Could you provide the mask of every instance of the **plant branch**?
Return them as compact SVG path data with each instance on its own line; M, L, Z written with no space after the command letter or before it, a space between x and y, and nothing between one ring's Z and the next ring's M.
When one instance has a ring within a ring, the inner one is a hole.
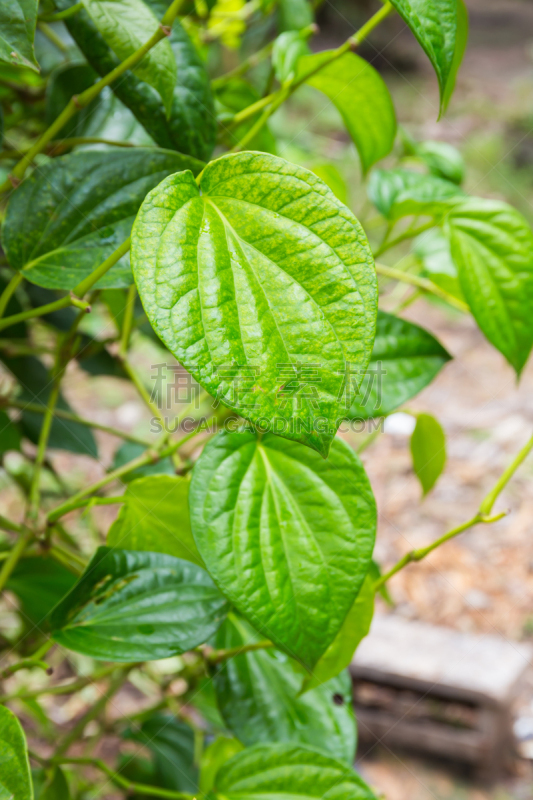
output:
M47 663L41 660L33 658L27 658L8 667L1 672L0 673L0 680L4 680L8 677L23 669L29 669L37 667L45 671L49 676L53 671Z
M10 552L8 557L4 562L1 570L0 571L0 592L4 589L5 585L23 553L34 537L34 532L28 529L24 529L24 532L19 537L16 543Z
M490 514L495 502L502 491L514 475L517 470L532 451L533 449L533 435L504 472L491 491L487 495L481 504L480 509L480 514L485 515Z
M4 314L10 299L22 281L23 277L22 273L18 272L17 271L5 288L0 297L0 318L2 318Z
M398 281L410 284L419 288L423 291L434 295L445 301L450 305L463 312L468 312L469 308L467 304L452 295L426 278L414 275L398 269L386 266L376 262L375 266L377 274Z
M255 651L275 647L274 643L268 640L265 640L254 643L245 644L231 648L219 650L204 655L205 660L210 664L214 665L230 659L236 656Z

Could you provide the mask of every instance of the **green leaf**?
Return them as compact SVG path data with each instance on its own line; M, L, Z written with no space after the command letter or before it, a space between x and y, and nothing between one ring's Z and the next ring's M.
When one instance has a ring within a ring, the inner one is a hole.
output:
M310 25L313 21L313 12L310 3L306 0L279 0L278 6L279 20L279 27L281 31L286 31L299 30Z
M83 0L84 7L105 41L122 62L143 45L158 29L160 22L150 8L141 0ZM165 37L146 54L133 70L138 77L156 90L162 99L167 116L171 113L174 89L177 79L177 65L170 43Z
M312 167L312 171L332 190L335 195L344 205L348 205L348 189L345 181L341 173L335 165L327 163L316 164Z
M452 145L446 142L427 140L416 145L416 154L425 162L432 173L439 177L459 185L463 182L465 173L465 162L460 152Z
M204 750L201 757L200 766L199 791L202 793L206 793L213 789L219 769L225 762L244 749L243 745L237 738L230 738L223 736L218 736L215 740L210 743Z
M457 267L452 259L450 241L439 228L427 230L413 241L413 253L421 261L425 274L437 285L446 291L464 302L464 296L459 284Z
M372 358L368 369L361 383L359 393L352 404L347 415L347 419L369 419L386 416L416 395L430 383L451 357L441 344L426 330L408 321L378 310L376 338Z
M46 770L38 770L33 773L34 796L35 800L69 800L71 796L66 778L59 765Z
M458 269L460 286L479 327L487 338L504 356L519 376L527 360L533 344L533 237L529 224L517 210L499 201L471 198L454 207L445 221L445 232L450 239L452 257Z
M455 88L458 71L462 63L468 42L469 28L469 20L467 7L464 0L457 0L457 22L456 41L454 55L443 98L443 111L447 108Z
M233 78L216 90L217 113L220 124L220 131L221 141L230 149L241 140L260 117L261 112L251 116L231 129L225 125L233 119L235 114L251 105L260 99L261 95L251 84L240 78ZM267 124L257 133L249 143L249 149L274 154L276 153L276 140Z
M354 368L367 368L374 335L377 292L372 256L359 222L314 174L273 156L248 152L224 156L210 163L202 173L199 188L190 172L181 172L163 181L144 201L132 231L132 265L136 282L148 319L166 346L206 390L247 419L314 448L325 456L340 421L346 361Z
M444 431L439 423L432 415L421 413L417 415L416 425L410 440L410 445L413 461L414 470L421 484L424 496L432 489L444 469L446 461L446 440Z
M236 755L221 768L217 776L216 788L217 796L229 800L262 800L271 794L279 798L299 797L303 800L323 799L328 800L376 800L375 795L359 776L343 763L320 753L315 749L287 744L267 744L253 746Z
M304 37L296 30L287 30L279 35L274 43L272 53L272 65L274 69L276 77L282 84L290 77L296 74L298 62L301 56L310 55L310 50Z
M18 720L12 712L4 706L0 706L0 800L33 800L33 794L27 748L24 732Z
M20 384L21 390L18 397L21 401L46 407L52 386L49 372L40 360L32 356L23 356L11 357L0 355L1 360ZM90 456L96 459L98 454L95 440L90 429L84 425L55 417L52 423L48 442L48 446L53 449L59 449ZM23 410L20 423L23 432L34 444L38 441L44 417L43 414ZM61 410L73 411L60 392L56 407Z
M21 271L28 280L41 286L65 290L71 290L107 258L129 236L135 216L147 192L170 173L189 167L196 172L201 166L191 158L172 152L148 148L114 148L104 151L79 152L55 159L32 173L11 196L2 231L2 241L11 266ZM127 254L95 285L100 288L128 286L132 281ZM29 205L33 213L26 213Z
M150 464L140 467L125 475L120 479L126 484L144 477L165 475L176 476L176 469L170 457L167 458L158 460L156 463ZM132 442L126 442L119 447L115 454L112 466L113 470L118 469L139 456L145 453L146 449L143 445Z
M34 55L34 40L37 16L38 0L2 0L0 7L0 62L6 62L12 65L22 65L38 71L39 67Z
M50 558L36 557L29 557L19 561L8 581L7 586L18 598L21 603L23 613L33 625L42 626L45 619L58 602L70 591L76 582L75 576L63 566Z
M198 770L194 764L195 758L194 733L190 726L168 714L162 713L154 713L136 730L130 729L125 733L124 738L140 743L153 752L155 773L158 786L171 790L192 793L196 793L198 786Z
M191 524L197 546L212 577L227 597L261 634L311 670L338 632L363 582L371 556L375 536L376 508L370 485L360 460L348 446L336 438L327 461L310 449L269 434L261 438L253 434L221 432L207 444L194 468L190 492Z
M450 79L454 81L457 70L454 65L454 58L456 50L458 19L458 0L389 0L409 27L432 63L438 79L441 102L441 113L445 108L450 92L448 88Z
M225 661L218 667L213 679L219 708L228 728L246 745L271 742L290 742L310 745L351 765L355 757L356 731L351 698L351 680L347 674L342 674L304 696L298 696L302 680L302 668L286 655L277 650L266 649L248 652ZM243 620L231 615L219 631L216 638L216 647L223 649L237 647L260 639L255 631Z
M178 79L174 86L172 110L169 119L158 92L132 72L128 71L112 86L113 92L124 105L129 108L154 141L161 147L179 151L204 161L210 158L216 141L216 120L209 78L204 64L182 26L176 20L169 39L177 67ZM120 60L111 50L86 12L81 11L64 21L68 30L91 66L103 77L119 64ZM146 4L160 21L169 4L163 0L148 0ZM56 0L56 6L62 10L69 7L71 0Z
M70 649L98 659L127 662L161 659L182 653L206 641L218 628L226 614L226 603L205 571L192 563L163 554L118 550L100 547L73 589L52 612L51 621L54 640Z
M332 685L332 679L348 667L360 642L369 633L374 611L374 581L368 574L338 634L314 668L311 676L304 677L302 692L310 691L322 686L323 690ZM351 681L348 676L348 695L350 698L351 686Z
M5 411L0 410L0 457L10 450L20 450L20 445L21 437L20 430L17 424L11 420Z
M124 495L124 504L121 508L117 518L109 530L107 537L107 546L124 549L165 553L203 566L203 562L199 554L191 532L188 503L189 481L182 477L162 475L140 478L130 483Z
M298 65L298 79L302 79L309 71L320 70L307 79L307 83L325 94L337 108L358 151L364 173L375 163L386 156L392 149L396 134L396 118L391 96L385 83L379 74L367 61L353 53L347 53L321 68L321 64L328 61L332 51L324 51L312 55L300 58Z
M368 187L368 197L382 215L391 220L396 220L404 216L413 215L438 216L444 214L452 204L465 196L464 192L455 184L432 175L427 175L403 169L399 168L390 170L374 170L369 180Z
M67 105L72 96L79 94L96 82L98 75L86 62L77 63L67 62L55 69L50 76L46 89L46 122L48 126L52 124ZM102 104L102 96L100 93L89 105L79 110L73 119L66 123L56 135L56 139L85 136L98 109Z

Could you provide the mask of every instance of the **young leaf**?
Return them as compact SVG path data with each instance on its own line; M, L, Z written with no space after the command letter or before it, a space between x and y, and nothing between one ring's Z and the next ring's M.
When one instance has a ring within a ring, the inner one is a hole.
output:
M0 62L5 62L12 65L22 65L38 71L39 67L34 55L34 40L37 16L38 0L2 0L0 7Z
M141 478L131 482L124 495L124 502L115 521L109 530L107 537L107 545L114 548L165 553L203 566L203 562L199 554L193 538L190 526L188 501L189 481L182 477L162 475Z
M246 29L246 23L240 15L245 5L246 0L217 0L211 10L207 23L208 31L213 39L218 38L227 48L237 50L240 46L241 42L241 38Z
M325 798L340 800L377 800L375 795L359 776L342 762L323 755L315 749L287 744L264 744L245 749L229 760L218 772L215 789L217 797L229 800L262 800L267 796L273 794L283 798L300 797L310 800Z
M192 563L163 554L110 549L106 547L100 547L75 586L53 611L50 620L55 640L69 649L100 659L124 662L155 660L182 653L206 641L218 628L226 614L226 603L205 571Z
M4 706L0 706L0 798L7 800L33 800L33 793L26 741L24 732L18 720L12 712Z
M203 750L200 763L199 791L202 793L208 793L215 785L217 775L220 768L227 761L245 748L237 738L230 738L223 736L219 736Z
M18 598L21 604L22 612L32 625L42 626L44 621L51 611L62 598L66 594L70 591L76 582L75 576L63 566L50 558L36 557L28 557L19 561L15 568L6 585Z
M359 153L364 173L375 163L386 156L392 149L396 134L396 118L391 96L385 83L377 71L365 60L353 53L346 53L307 79L307 83L324 93L338 109ZM298 63L298 79L317 68L330 57L330 50L299 58Z
M83 5L106 42L122 62L144 44L157 30L160 22L150 8L141 0L83 0ZM150 50L133 70L137 76L155 89L160 96L168 118L171 113L174 89L177 79L177 66L169 40L165 38Z
M460 286L479 327L487 338L505 357L519 376L527 360L533 344L533 238L530 226L518 211L505 203L473 197L454 207L446 219L445 230L450 240L452 257L458 269Z
M432 64L438 78L441 102L441 112L445 110L446 104L450 94L449 81L454 81L458 66L452 69L457 43L458 9L458 0L390 0L394 7L407 24L426 53Z
M287 30L279 35L274 43L272 54L272 63L276 77L283 84L288 78L296 73L299 59L303 56L311 54L306 39L296 30Z
M208 570L222 591L261 634L311 670L337 634L363 582L371 556L375 536L376 508L369 482L360 460L348 446L338 439L334 441L327 462L310 449L269 434L261 438L254 434L221 432L208 443L194 468L190 492L191 523L194 537Z
M331 680L349 666L360 642L369 633L374 611L374 600L375 594L373 586L374 581L368 574L338 634L314 668L311 676L305 677L302 686L302 693L322 686L324 690L331 685Z
M228 727L244 745L272 742L290 742L310 745L351 765L355 757L356 731L351 698L351 680L346 674L338 675L339 669L328 683L303 696L298 696L302 680L302 668L280 651L268 649L248 652L227 660L218 667L213 679L219 708ZM243 620L231 614L216 636L216 648L233 648L258 639L256 632Z
M452 145L446 142L429 140L417 144L415 152L427 165L432 173L439 177L459 185L463 183L465 171L465 162L460 152Z
M378 310L376 337L371 361L360 385L359 392L346 415L348 419L371 419L387 415L416 395L430 383L451 357L441 344L427 331L413 323Z
M80 152L55 159L32 173L11 196L2 231L2 241L11 266L21 271L30 282L49 288L71 290L107 258L129 236L135 216L147 192L172 172L186 168L198 171L202 166L193 159L173 152L140 148L119 148L103 151ZM128 255L124 256L95 286L100 287L119 287L129 285L132 281ZM30 205L32 214L26 213Z
M464 192L455 184L432 175L427 175L399 168L388 170L375 169L370 177L368 185L368 197L382 215L391 220L396 220L404 216L413 215L436 216L444 214L452 204L465 196Z
M144 201L132 231L132 265L136 282L148 319L169 350L211 394L246 418L310 446L326 456L340 420L346 361L355 369L367 367L374 335L377 294L372 256L359 222L315 174L268 154L245 153L222 156L204 169L198 188L190 171L179 173L164 180Z
M140 743L153 752L156 779L162 788L189 793L196 793L198 788L198 771L195 765L195 751L194 734L192 728L169 714L161 713L155 713L142 723L139 729L130 729L125 733L124 738Z
M446 443L445 434L440 424L432 415L421 413L417 415L416 425L411 437L410 445L415 473L420 481L424 496L432 489L442 472L446 461Z
M169 119L158 92L132 72L127 72L111 87L116 96L132 113L156 143L161 147L179 151L205 161L211 157L216 138L216 120L209 79L204 63L198 54L183 27L176 20L169 39L177 66L178 79L174 87L172 110ZM86 12L81 11L65 20L68 30L91 66L102 76L107 74L121 62L109 47ZM165 0L147 0L146 4L159 21L169 6ZM56 6L61 10L68 8L72 0L56 0Z
M297 31L310 25L313 21L313 14L311 6L308 0L280 0L278 4L279 22L279 27L281 31Z
M416 238L413 243L413 254L421 261L424 272L435 284L462 301L466 302L459 284L457 267L452 259L450 242L441 229L435 228L426 231Z

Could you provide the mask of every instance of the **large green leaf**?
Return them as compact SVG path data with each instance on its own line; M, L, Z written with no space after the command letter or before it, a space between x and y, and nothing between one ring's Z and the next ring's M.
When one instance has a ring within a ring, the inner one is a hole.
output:
M311 669L336 636L363 582L371 556L375 536L376 510L371 488L361 462L349 446L336 438L327 461L310 449L270 434L260 437L254 434L221 432L208 443L194 468L190 494L191 521L194 537L209 572L224 593L253 626L283 650Z
M371 175L368 186L368 194L369 198L381 214L391 220L396 220L404 216L413 215L439 216L445 213L453 202L465 196L463 192L456 184L433 175L427 175L403 169L399 168L390 170L376 169Z
M124 549L165 553L203 566L203 562L199 554L191 532L188 503L189 481L177 476L158 475L141 478L133 481L129 484L124 496L124 503L120 510L117 518L109 530L107 537L107 546Z
M20 356L10 357L2 355L1 360L19 382L21 388L19 399L30 404L35 404L46 407L52 386L49 372L40 360L32 356ZM90 428L75 422L54 417L48 441L49 448L61 449L97 458L97 446ZM22 410L20 425L24 434L33 442L37 443L45 415L36 412ZM66 411L73 411L60 393L57 403L57 408Z
M150 8L141 0L83 0L83 4L104 40L122 62L143 45L157 30L160 22ZM155 89L161 97L168 118L172 107L174 87L177 79L177 66L169 40L165 38L146 54L133 70L137 76Z
M420 413L417 417L416 425L411 437L410 444L414 470L421 484L424 496L432 489L442 472L446 461L446 442L445 433L437 419L430 414Z
M210 163L202 173L199 188L189 171L170 176L146 197L133 228L131 254L135 280L148 318L165 345L211 394L246 418L291 439L305 443L326 455L343 413L343 386L348 361L355 370L367 368L374 336L377 293L373 261L364 233L355 217L314 174L273 156L247 152L225 156Z
M152 751L153 755L157 785L170 790L192 793L196 793L198 786L198 770L195 764L195 750L194 733L190 726L170 715L165 713L154 713L137 729L130 729L125 734L125 738L140 743Z
M21 271L28 280L43 287L71 290L109 256L129 236L135 216L147 192L172 172L188 168L198 171L202 166L192 158L173 152L147 148L115 148L104 151L80 152L55 159L34 172L11 196L2 231L2 241L11 266ZM130 285L132 278L127 254L98 282L97 287L117 287Z
M444 110L446 102L449 98L448 84L450 80L454 81L458 66L454 70L454 57L456 52L458 17L458 0L389 0L402 17L411 30L426 53L434 68L438 79L441 99L441 110Z
M37 16L38 0L3 0L0 4L0 61L6 62L13 65L22 65L37 70L39 69L34 52L34 39Z
M160 659L182 653L206 641L218 628L226 614L226 603L205 571L192 563L163 554L110 549L102 546L96 553L74 588L53 611L50 620L55 640L70 649L99 659L128 662Z
M33 793L26 741L23 730L18 720L12 712L4 706L0 706L0 800L33 800Z
M325 689L331 685L331 679L349 666L358 645L369 632L374 612L374 580L369 573L366 577L362 587L347 616L338 634L314 668L312 674L304 679L302 690L306 692L321 686Z
M507 204L497 201L472 198L454 207L446 219L445 230L450 239L452 257L458 269L460 286L479 327L490 342L500 351L519 374L525 365L533 344L533 236L530 226L519 212Z
M302 680L303 669L286 655L277 650L266 649L244 653L222 662L213 677L219 708L228 727L244 745L272 742L290 742L310 745L351 765L355 757L356 731L351 699L351 681L348 675L343 673L322 686L302 696L298 696ZM217 648L232 648L258 640L257 633L243 620L231 615L216 635Z
M111 88L122 103L129 108L153 139L159 146L189 154L201 160L208 160L212 154L216 137L216 119L208 74L204 64L183 28L177 20L173 25L170 42L177 66L178 79L175 85L171 113L168 119L159 94L149 85L132 72L127 71ZM120 63L118 58L109 47L86 12L82 11L65 20L69 31L92 67L102 76L108 73ZM160 20L169 5L165 0L147 0L146 4ZM76 0L55 0L58 8L65 9L73 5Z
M307 79L307 83L324 93L334 104L339 111L359 153L363 169L365 172L375 163L386 156L392 149L396 133L396 120L394 108L388 88L379 74L367 61L353 53L347 53L331 63L320 68L321 64L328 61L331 55L331 50L300 58L298 62L298 79L312 71L320 70Z
M58 602L70 591L76 582L75 576L63 566L50 558L35 557L21 559L16 566L7 583L7 587L17 596L21 604L23 614L35 625L41 626L45 619Z
M376 800L374 793L354 771L341 762L323 755L315 749L287 744L266 744L246 749L232 758L218 772L215 789L218 796L233 800L264 800L268 796L286 800L297 797L306 800Z
M387 415L416 395L430 383L450 358L449 354L439 342L427 331L413 323L378 310L376 337L371 361L368 369L360 385L360 391L350 408L347 419L370 419Z

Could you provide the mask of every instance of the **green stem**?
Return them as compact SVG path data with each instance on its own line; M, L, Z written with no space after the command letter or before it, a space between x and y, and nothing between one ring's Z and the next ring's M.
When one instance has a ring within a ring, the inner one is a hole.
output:
M431 220L424 224L419 226L416 228L410 227L400 235L391 240L388 239L388 235L392 229L391 225L387 230L387 233L382 243L374 253L374 258L377 258L390 249L407 240L411 239L432 228L435 227L435 221Z
M42 21L51 23L61 21L70 17L74 15L80 11L84 8L83 2L79 2L63 11L48 15L44 15L38 19Z
M87 686L101 679L107 677L117 669L116 664L105 667L89 676L81 678L67 685L63 685L45 686L34 690L22 692L19 691L11 694L0 697L0 702L5 703L17 699L25 700L28 699L33 699L45 694L50 695L63 695L76 693Z
M0 592L3 590L10 576L27 546L31 542L34 537L33 531L29 530L25 530L19 537L16 543L10 552L9 556L4 562L1 570L0 571Z
M128 350L133 324L136 294L136 287L133 283L128 290L126 305L124 313L122 330L120 344L119 353L122 358L125 358Z
M236 656L255 651L275 647L275 646L270 640L265 640L254 643L244 644L236 647L215 651L205 656L207 662L211 664L217 664L230 659Z
M261 116L251 127L237 144L232 148L231 152L236 152L245 148L262 129L268 120L283 103L286 100L290 93L289 86L282 91L277 99L273 101L269 107L265 109Z
M514 475L517 470L527 457L533 451L533 435L502 475L492 490L487 495L481 504L480 509L480 513L484 515L490 514L494 504L499 495Z
M10 676L23 669L31 669L37 667L43 670L49 674L51 674L51 668L46 662L33 658L28 658L14 664L0 672L0 680L4 680Z
M68 53L68 48L63 41L58 35L55 30L50 27L46 22L41 20L37 22L37 27L50 42L63 54Z
M160 422L164 431L166 427L166 421L160 409L153 403L147 390L133 367L126 356L121 357L119 353L119 357L124 370L134 385L143 401L152 413Z
M23 276L21 272L16 272L15 274L5 288L0 297L0 318L2 318L8 305L9 301L13 295L17 288L23 280Z
M101 92L105 88L114 82L127 71L133 69L151 49L155 47L168 33L179 11L185 0L173 0L163 17L159 26L155 33L139 48L110 72L86 90L71 99L62 112L14 168L10 176L0 188L0 193L8 191L23 178L26 170L33 160L44 148L62 129L67 122L81 109L88 106Z
M469 308L467 304L447 292L435 284L430 279L420 277L395 268L389 267L376 262L375 266L377 274L398 281L414 285L423 291L434 295L445 301L450 305L463 312L468 312Z
M272 41L256 52L244 60L236 67L218 78L211 80L211 87L215 93L218 90L231 80L244 74L249 70L261 63L264 59L268 57L272 51L274 42Z
M1 515L0 516L0 529L19 534L23 532L23 528L19 525Z

